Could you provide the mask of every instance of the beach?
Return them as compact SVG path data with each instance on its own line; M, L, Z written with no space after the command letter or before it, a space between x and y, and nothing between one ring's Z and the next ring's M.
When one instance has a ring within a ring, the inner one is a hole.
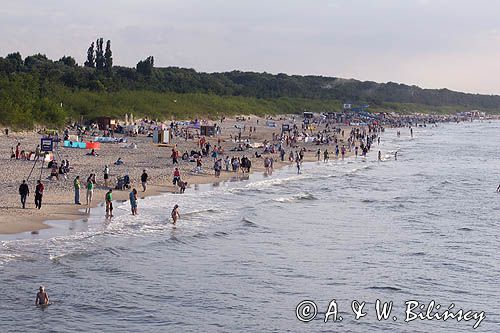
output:
M287 332L337 330L354 331L470 332L479 321L478 332L496 332L500 322L498 305L490 300L497 298L498 193L492 179L500 179L495 145L500 128L500 122L471 122L415 128L413 139L406 129L386 129L377 145L364 157L304 162L301 175L291 163L269 175L259 171L244 177L190 187L183 196L167 190L139 201L139 216L131 216L129 202L116 200L113 219L105 219L103 206L96 207L81 221L52 221L50 229L40 230L38 234L0 235L0 280L8 287L0 311L3 315L0 331L56 331L157 332L162 331L205 332ZM453 310L484 312L484 320L405 320L405 303L412 299L429 308L432 301L441 306L441 312L454 305ZM317 307L316 319L306 324L297 318L296 309L303 300L313 301ZM32 304L38 285L44 285L53 304L45 310L36 309ZM377 320L374 308L376 300L394 303L390 320ZM341 320L324 322L324 315L332 299L337 303ZM356 320L351 310L353 300L366 303L366 316ZM179 203L181 218L174 226L168 217L174 203ZM384 152L380 161L377 157L377 150Z
M7 137L3 132L0 138L0 154L4 167L4 172L0 174L0 182L5 186L0 195L0 234L12 234L30 231L35 232L48 226L43 222L50 220L76 220L85 218L90 212L89 210L101 205L108 188L104 186L103 171L106 164L110 169L110 187L114 187L117 176L130 175L131 186L138 190L139 198L171 192L177 192L178 188L172 184L172 177L175 166L179 168L183 180L188 182L188 186L196 184L220 182L235 177L239 177L243 173L226 172L224 167L219 178L214 177L213 160L210 156L203 159L203 174L192 174L197 163L180 160L178 166L172 165L171 149L175 146L181 154L186 151L199 150L198 137L187 140L180 137L174 138L172 144L161 146L153 143L152 138L145 135L132 136L116 135L126 139L127 143L102 143L97 156L87 156L88 150L60 147L54 159L69 159L72 170L67 174L67 179L49 180L50 170L45 167L41 170L41 161L33 167L34 161L10 159L10 149L20 143L22 150L33 151L43 135L33 132L21 133L11 133ZM243 151L229 151L239 145L235 140L241 130L234 126L244 125L241 140L261 144L266 141L275 144L279 141L273 139L273 134L279 135L283 123L300 125L300 117L294 123L293 116L282 116L273 121L275 127L268 126L265 118L249 117L244 121L233 119L226 119L222 122L217 122L221 128L221 134L206 139L213 145L218 145L219 140L224 152L223 156L237 157L248 156L252 162L252 172L265 172L264 161L265 156L274 158L274 170L295 163L288 160L288 150L283 163L277 153L265 155L259 159L254 156L254 152L262 152L262 149L250 149ZM316 160L316 149L330 148L330 158L335 158L333 151L335 145L319 146L312 142L308 143L299 142L294 150L305 148L304 162ZM97 182L92 205L85 205L85 180L92 173L96 174ZM33 173L29 182L30 190L26 209L21 208L18 188L22 180L26 179L32 169ZM43 207L39 210L33 205L35 182L40 176L46 188L43 198ZM73 179L79 174L82 185L80 193L81 205L74 205ZM112 195L114 200L128 200L130 191L115 190ZM146 170L149 176L147 191L143 194L140 179L143 170ZM351 130L350 126L338 124L347 133ZM113 165L119 157L124 161L123 165ZM339 145L346 144L345 140L339 134ZM353 151L346 151L346 157L353 154ZM136 149L126 148L135 143ZM250 126L256 130L250 132Z

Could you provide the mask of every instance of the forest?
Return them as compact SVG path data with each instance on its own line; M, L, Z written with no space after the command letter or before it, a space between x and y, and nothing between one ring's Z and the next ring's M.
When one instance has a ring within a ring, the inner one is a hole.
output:
M38 126L62 127L70 121L81 120L89 121L96 117L105 115L121 118L127 113L161 120L176 119L187 119L195 117L213 119L224 115L228 116L241 114L270 115L301 112L305 110L316 112L340 111L343 103L360 104L370 104L369 111L375 112L428 113L452 113L474 109L495 113L500 112L500 96L463 93L444 89L428 89L396 83L383 83L319 76L305 76L235 71L220 73L205 73L178 67L155 67L153 55L140 60L134 68L113 65L113 56L110 40L105 43L101 37L87 49L87 60L80 66L72 56L64 56L57 61L40 54L23 57L18 51L0 58L0 124L18 129L28 129Z

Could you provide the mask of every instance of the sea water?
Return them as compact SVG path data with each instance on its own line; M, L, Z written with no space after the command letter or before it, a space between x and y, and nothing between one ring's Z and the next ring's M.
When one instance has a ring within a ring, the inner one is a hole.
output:
M302 175L292 166L275 172L271 175L253 174L250 178L188 188L185 194L166 194L139 200L139 216L130 216L128 202L116 203L114 219L106 220L102 208L94 209L84 221L49 223L54 227L33 235L29 233L0 237L1 332L350 332L470 332L477 320L432 320L424 315L431 301L441 306L441 312L447 309L480 312L485 315L476 332L500 332L500 296L499 239L500 195L494 191L500 182L500 122L475 122L414 128L414 139L405 128L398 139L395 129L387 129L368 157L304 164ZM53 304L44 310L34 307L34 298L39 285L45 285ZM408 320L407 307L409 300L423 305L422 318ZM173 204L179 204L181 217L176 227L168 220ZM393 304L390 316L378 320L376 306ZM365 304L361 311L365 315L357 318L352 305ZM378 149L382 152L382 161L377 160ZM308 312L300 307L309 304Z

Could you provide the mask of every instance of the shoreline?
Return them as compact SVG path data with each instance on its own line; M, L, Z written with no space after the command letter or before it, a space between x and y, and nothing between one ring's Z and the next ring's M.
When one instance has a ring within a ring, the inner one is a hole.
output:
M136 137L122 136L129 141L125 145L136 144L136 149L129 149L123 144L102 144L98 157L84 155L85 151L71 148L64 148L60 151L62 159L69 158L73 169L64 180L45 180L50 170L44 169L39 171L46 188L44 195L42 208L39 212L33 205L34 192L28 197L26 209L20 208L17 186L31 168L32 163L3 158L9 168L10 164L14 164L13 175L0 174L0 180L6 180L6 191L0 194L0 202L4 202L0 209L0 235L12 235L30 232L36 235L40 230L51 228L46 222L53 221L76 221L84 219L89 215L91 210L103 204L105 194L109 188L113 188L113 200L128 201L130 191L135 187L138 191L139 200L152 196L177 192L177 187L171 184L173 168L178 166L183 180L188 182L187 192L191 190L193 184L212 184L226 181L236 176L241 177L241 172L226 171L224 166L219 178L215 177L212 167L213 160L210 156L203 159L203 174L190 173L195 163L180 160L180 164L174 166L170 158L170 149L175 145L180 153L200 149L196 137L187 139L176 137L170 146L154 145L150 137L140 135ZM245 149L241 151L235 149L241 141L236 141L236 136L240 133L241 139L260 144L267 142L272 145L280 142L275 139L275 132L280 133L281 123L297 124L295 120L285 117L275 121L275 126L267 126L265 118L250 117L243 122L248 127L246 131L235 125L242 123L235 119L226 119L220 123L222 133L206 139L222 147L224 151L219 157L249 157L252 162L251 174L258 172L265 172L264 157L274 158L274 171L289 166L294 166L295 162L290 162L288 156L292 152L305 149L302 162L317 162L316 151L321 150L321 159L325 149L329 149L330 161L341 160L341 155L335 156L335 145L349 147L347 139L351 130L355 128L368 128L341 124L332 124L338 131L325 130L325 136L337 140L319 144L315 142L293 142L285 147L286 152L284 162L280 160L278 152L263 154L261 148ZM79 196L83 204L85 200L85 178L91 173L98 175L97 185L94 191L94 199L91 205L74 205L73 200L74 193L72 179L79 174L82 185ZM1 146L6 154L13 143L20 141L24 148L39 140L39 135L34 133L13 133L6 143L5 136L0 137ZM130 190L114 190L114 176L120 176L130 174L131 184ZM112 168L109 187L103 187L102 172L104 165L108 165ZM149 175L146 193L141 192L142 188L138 181L144 168ZM321 132L323 125L318 125L314 132L311 129L311 137ZM119 166L113 164L119 156L126 162ZM353 150L346 149L345 159L355 155ZM369 135L383 136L383 132L374 132ZM258 152L262 153L262 157L253 156ZM378 150L374 142L372 152ZM30 186L34 185L34 180L30 180ZM248 130L253 127L253 131Z
M11 216L6 222L4 217L0 217L0 236L14 235L25 233L37 234L41 230L53 228L46 223L54 221L64 221L69 222L82 220L89 216L91 210L103 205L106 189L97 188L94 192L94 199L90 205L77 205L70 203L58 204L44 203L44 207L51 206L50 213L31 217L29 221L20 216ZM183 179L188 182L188 191L195 185L206 185L215 184L219 182L226 182L236 177L239 178L245 175L249 176L259 172L264 174L265 170L262 166L252 166L251 172L246 174L240 172L222 171L220 177L217 177L213 174L191 175L184 176ZM139 202L148 197L159 196L166 193L178 193L172 184L161 185L155 184L148 184L146 193L140 190L140 184L137 184ZM113 189L113 201L129 201L129 194L134 185L131 189L123 190L117 190ZM274 167L274 171L282 169L293 164L292 162L286 162L276 161ZM313 162L311 159L304 158L304 163ZM80 194L82 198L86 190L82 189ZM346 154L346 158L350 156Z
M47 223L53 221L77 221L85 219L89 215L91 210L103 205L105 201L104 197L106 189L99 189L94 191L94 199L91 205L77 205L69 203L65 203L48 214L39 215L28 220L24 219L20 216L11 216L7 222L0 223L0 236L5 235L13 235L30 232L35 235L40 230L52 228ZM218 182L225 182L235 177L242 177L242 173L229 172L223 171L218 178L213 175L185 176L183 179L189 183L188 191L194 185L207 185L214 184ZM166 185L148 184L146 192L138 191L137 194L139 201L149 197L158 196L167 193L179 193L174 190L174 185ZM113 190L113 201L129 201L128 197L131 190ZM259 172L265 172L259 168L254 168L249 175ZM283 161L279 168L280 169L287 166Z

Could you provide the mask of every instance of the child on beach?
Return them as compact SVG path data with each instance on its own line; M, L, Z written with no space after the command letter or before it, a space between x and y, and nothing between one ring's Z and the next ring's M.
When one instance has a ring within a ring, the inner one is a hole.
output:
M109 189L105 196L106 210L106 216L109 217L113 217L112 213L113 209L112 200L112 189Z
M137 215L137 190L134 188L130 193L129 195L131 208L132 215Z

